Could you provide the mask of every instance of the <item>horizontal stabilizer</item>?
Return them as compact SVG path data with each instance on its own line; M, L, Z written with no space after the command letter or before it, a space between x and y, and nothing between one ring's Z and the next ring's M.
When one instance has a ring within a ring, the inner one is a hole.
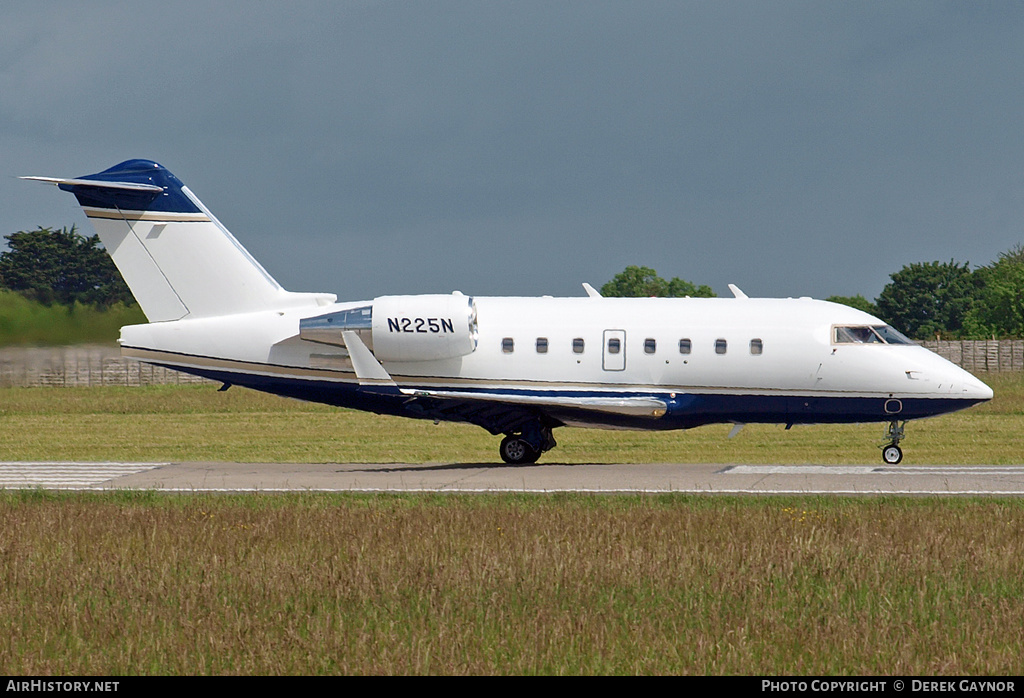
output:
M84 179L78 179L58 178L35 176L23 176L19 179L50 183L57 185L65 185L69 187L77 186L135 191L159 193L165 191L162 187L143 183L121 182L105 182L96 180Z

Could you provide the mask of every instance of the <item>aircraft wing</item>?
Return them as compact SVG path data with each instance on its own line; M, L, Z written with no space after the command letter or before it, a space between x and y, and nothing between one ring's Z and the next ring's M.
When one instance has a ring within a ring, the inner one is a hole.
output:
M402 389L400 393L413 397L422 397L451 400L483 402L542 408L546 407L567 408L632 416L658 418L664 415L668 406L663 400L648 396L626 397L582 397L559 395L526 395L514 393L413 389Z
M560 394L525 394L521 392L504 392L457 390L439 390L423 388L403 388L397 385L354 331L345 330L342 334L360 384L365 391L387 394L402 394L414 400L424 399L435 404L431 411L460 413L462 419L476 423L497 433L504 429L498 423L521 420L524 414L530 416L536 410L548 408L590 411L634 417L661 418L669 408L665 401L652 396L578 396Z

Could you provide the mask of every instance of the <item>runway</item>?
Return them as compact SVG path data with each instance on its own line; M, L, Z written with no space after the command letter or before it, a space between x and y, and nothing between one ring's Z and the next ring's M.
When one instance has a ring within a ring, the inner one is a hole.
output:
M541 463L527 466L475 463L423 464L272 464L205 462L158 463L0 462L0 489L107 490L149 490L171 492L371 492L538 493L573 492L606 494L627 493L675 493L757 495L869 495L1024 496L1024 465L945 465L847 465L583 464Z

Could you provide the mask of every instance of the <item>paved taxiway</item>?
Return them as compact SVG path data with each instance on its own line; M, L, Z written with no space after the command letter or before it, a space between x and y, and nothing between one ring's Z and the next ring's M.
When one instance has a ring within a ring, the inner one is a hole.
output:
M0 488L36 488L79 490L137 489L185 492L303 491L474 492L718 493L741 494L833 494L856 495L900 494L1024 496L1024 465L984 466L847 465L843 466L785 465L634 464L571 464L543 463L527 466L470 463L452 464L271 464L204 462L164 463L7 463L0 463Z

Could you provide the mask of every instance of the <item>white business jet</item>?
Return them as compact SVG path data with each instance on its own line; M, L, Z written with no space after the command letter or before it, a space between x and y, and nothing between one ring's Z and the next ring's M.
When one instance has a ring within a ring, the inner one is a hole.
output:
M712 423L766 423L793 424L888 422L882 453L885 463L900 463L905 421L959 410L992 398L992 390L972 375L913 342L877 318L853 308L817 300L749 298L733 285L733 298L604 298L585 283L585 298L471 297L463 294L390 296L355 302L337 302L334 294L286 292L191 192L170 171L150 160L129 160L97 174L75 178L25 177L57 185L76 196L150 323L121 328L120 349L127 357L236 385L285 396L390 415L471 423L503 437L499 455L510 464L530 463L555 446L553 429L564 426L644 430L686 429Z

